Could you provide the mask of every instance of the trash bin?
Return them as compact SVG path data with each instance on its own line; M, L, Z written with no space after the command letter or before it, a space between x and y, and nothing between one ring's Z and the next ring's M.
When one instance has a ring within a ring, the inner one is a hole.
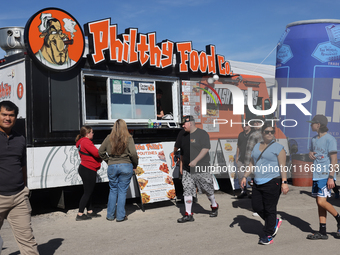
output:
M313 183L312 179L313 175L313 169L311 169L311 165L314 161L310 159L308 154L293 154L292 157L292 165L291 170L292 180L293 186L307 187L311 187Z

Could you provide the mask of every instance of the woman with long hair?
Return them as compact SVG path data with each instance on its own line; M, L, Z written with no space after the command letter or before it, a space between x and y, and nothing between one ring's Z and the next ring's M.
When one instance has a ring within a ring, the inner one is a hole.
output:
M93 211L92 206L92 195L96 182L97 172L101 166L101 158L99 157L98 150L94 145L92 141L94 135L93 130L90 126L83 126L80 130L80 134L78 134L75 140L76 144L81 160L78 171L83 183L84 192L80 200L78 213L76 219L78 221L84 220L88 220L94 217L100 217L102 216ZM87 215L83 213L86 207L87 211Z
M265 122L261 130L263 141L255 145L251 154L251 161L248 169L244 169L246 170L241 182L242 187L246 187L246 179L252 171L254 175L254 183L252 189L252 206L254 210L265 222L263 230L265 234L260 239L258 243L264 245L273 243L273 238L276 234L282 222L281 218L277 218L277 205L281 192L286 195L289 190L287 179L287 175L285 171L286 159L286 153L283 146L275 141L275 128L273 127L271 122Z
M127 128L126 122L119 118L114 124L111 132L105 139L99 149L99 155L108 165L107 175L108 174L110 190L107 208L107 220L112 221L116 218L117 223L128 219L125 210L126 196L127 190L130 184L131 178L133 174L133 169L137 167L138 163L138 158L135 146L134 141Z

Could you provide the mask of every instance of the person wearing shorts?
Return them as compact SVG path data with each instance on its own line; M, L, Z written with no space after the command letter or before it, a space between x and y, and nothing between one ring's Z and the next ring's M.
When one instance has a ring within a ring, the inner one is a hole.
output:
M313 240L317 240L321 239L324 240L328 239L326 228L326 223L327 211L334 216L337 222L337 236L340 237L340 215L331 204L327 201L327 197L331 197L331 189L334 188L334 176L337 166L337 141L333 136L327 133L328 129L327 127L328 121L324 115L315 115L311 122L310 120L312 130L318 133L317 135L312 138L309 155L309 158L314 160L313 177L312 196L316 197L316 201L318 209L319 219L319 231L312 234L307 235L307 239Z
M194 119L190 114L182 118L183 127L185 131L182 136L180 146L181 151L180 160L180 171L183 176L182 177L183 193L186 213L183 217L178 219L177 222L180 223L190 222L194 221L192 210L192 200L196 193L196 187L198 192L206 194L211 203L211 210L210 217L217 217L218 213L218 205L215 200L214 191L213 178L211 174L208 170L210 159L209 155L210 145L210 139L208 133L205 131L196 127Z

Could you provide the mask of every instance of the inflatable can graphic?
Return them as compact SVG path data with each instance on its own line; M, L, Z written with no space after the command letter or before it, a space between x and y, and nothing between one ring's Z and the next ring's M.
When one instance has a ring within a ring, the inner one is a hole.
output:
M328 119L328 132L336 138L338 142L338 157L339 159L340 123L340 20L309 20L296 22L287 25L286 29L280 39L276 59L276 79L279 93L278 98L281 98L281 89L284 87L294 87L307 89L311 94L311 99L303 105L311 115L306 115L293 104L287 106L286 111L286 115L279 114L280 120L292 121L297 125L294 127L285 127L280 124L278 124L288 138L296 141L298 145L298 153L308 153L310 145L310 138L316 135L311 129L309 121L315 114L324 114ZM306 96L301 93L287 93L287 99L300 99Z

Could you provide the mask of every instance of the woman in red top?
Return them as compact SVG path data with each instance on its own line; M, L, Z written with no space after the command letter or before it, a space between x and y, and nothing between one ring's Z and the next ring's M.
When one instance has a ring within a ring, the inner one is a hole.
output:
M80 176L83 182L84 193L80 200L79 207L79 211L76 218L76 221L84 220L88 220L94 217L102 217L92 210L92 195L96 182L97 172L101 166L101 158L99 157L98 150L94 145L92 141L94 133L90 126L83 126L80 130L80 134L78 134L75 140L76 144L81 160L78 170ZM86 207L87 211L87 215L83 213Z

